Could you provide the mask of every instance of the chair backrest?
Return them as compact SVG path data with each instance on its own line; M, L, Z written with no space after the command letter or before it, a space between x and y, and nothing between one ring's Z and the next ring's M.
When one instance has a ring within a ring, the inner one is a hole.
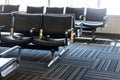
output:
M50 13L59 14L63 14L64 8L65 7L46 7L46 13Z
M15 32L21 33L25 35L30 35L30 31L32 28L39 27L41 23L42 15L40 14L29 14L25 13L27 14L14 14L14 27L13 25L14 29L14 33ZM39 31L37 31L34 33L38 34Z
M12 14L8 13L0 13L0 26L4 26L6 27L2 28L2 32L10 32L10 29L12 25Z
M97 8L87 8L86 11L86 20L89 21L103 21L103 19L106 15L106 8L101 9Z
M27 11L25 12L30 13L43 13L44 11L44 7L43 6L39 7L27 6Z
M2 9L3 5L0 5L0 10L2 13Z
M43 33L45 36L50 35L50 37L63 37L64 36L65 38L65 31L72 28L73 26L73 16L69 15L61 14L47 14L43 15L43 23L42 27L43 29Z
M84 15L84 8L80 8L70 7L66 7L65 13L68 14L74 14L75 16L75 20L79 20L79 16L82 15Z
M3 5L3 13L10 13L14 11L19 11L19 5Z

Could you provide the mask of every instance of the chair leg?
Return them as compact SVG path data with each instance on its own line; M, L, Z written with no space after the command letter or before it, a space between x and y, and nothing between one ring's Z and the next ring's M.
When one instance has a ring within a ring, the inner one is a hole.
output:
M70 49L66 48L64 48L59 54L59 55L55 57L54 55L55 51L52 49L51 51L52 55L52 59L48 65L47 67L49 67L63 55L61 54L63 54Z
M91 41L94 41L96 37L95 34L95 30L97 29L92 29L92 37Z

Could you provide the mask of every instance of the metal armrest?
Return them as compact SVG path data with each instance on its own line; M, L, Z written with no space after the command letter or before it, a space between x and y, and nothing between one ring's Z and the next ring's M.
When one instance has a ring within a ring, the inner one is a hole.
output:
M1 34L2 28L6 27L4 26L0 26L0 37L1 39Z
M68 33L70 33L71 34L70 39L72 43L74 41L75 33L74 33L74 28L69 29L65 32L65 35L66 35L66 45L68 41L67 40L68 40ZM70 32L71 32L71 33Z
M80 14L79 19L81 21L85 18L83 17L87 17L85 15L81 15Z
M15 46L5 51L0 54L0 57L4 57L5 56L10 52L14 51L14 50L18 49L17 60L20 61L21 54L20 56L21 51L21 47L19 46Z
M103 19L104 24L105 26L108 22L108 16L105 16Z
M24 34L16 34L11 36L14 38L17 39L22 39L23 35Z
M33 33L35 29L38 29L38 27L35 27L30 30L31 36L33 39ZM40 31L39 36L41 40L43 36L43 29L40 29L39 33Z

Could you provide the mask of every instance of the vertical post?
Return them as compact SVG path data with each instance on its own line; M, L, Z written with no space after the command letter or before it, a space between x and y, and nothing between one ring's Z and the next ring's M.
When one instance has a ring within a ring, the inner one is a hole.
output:
M8 4L9 4L9 0L5 0L5 3Z
M48 6L50 6L50 0L48 0Z
M100 4L100 0L98 0L98 4L97 5L99 9L101 5Z

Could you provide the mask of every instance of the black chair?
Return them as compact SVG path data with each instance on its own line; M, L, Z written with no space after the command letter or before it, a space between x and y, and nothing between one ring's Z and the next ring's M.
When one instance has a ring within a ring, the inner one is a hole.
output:
M94 34L96 30L96 29L101 27L102 29L105 25L107 16L106 18L106 9L105 8L101 9L95 8L87 8L86 11L86 15L84 16L85 20L82 21L81 27L81 31L82 31L84 27L85 30L88 30L92 31L92 39L90 40L95 40L95 36L96 37ZM80 18L80 20L81 20L81 19Z
M15 32L11 35L1 35L1 42L2 40L3 44L7 44L7 46L11 46L18 45L22 47L23 49L25 45L30 43L31 41L31 36L30 31L32 28L37 26L38 27L40 23L41 19L40 21L41 17L41 15L39 14L16 14L16 13L12 16L14 17L13 32ZM17 35L13 35L16 33L21 33ZM35 34L38 34L36 31Z
M12 14L10 13L0 13L0 33L1 31L4 32L10 32L10 31L12 24Z
M54 14L52 13L57 14L63 14L64 8L65 7L46 7L46 13L49 13Z
M27 11L25 12L30 13L43 13L44 11L44 7L42 6L43 7L39 7L27 6Z
M0 13L0 41L1 39L1 35L8 35L12 34L11 30L12 22L12 14L10 13Z
M40 30L40 37L33 37L33 44L37 45L35 46L41 47L41 45L43 49L43 46L45 50L50 50L52 54L52 59L48 65L49 68L67 49L68 48L65 48L66 45L67 47L68 43L69 36L68 34L71 30L72 32L73 22L73 16L69 15L57 14L47 14L43 15L43 17L42 26ZM56 58L55 56L55 51L60 50L58 49L60 46L64 46L65 47L64 48L61 52Z
M19 11L19 5L3 5L3 9L2 13L10 13L15 11Z
M66 7L65 13L68 14L74 14L75 16L75 20L79 20L79 17L82 15L84 15L84 8L80 8L72 7Z
M75 29L76 35L79 35L79 29L81 21L79 19L80 16L83 21L83 16L85 11L84 7L66 7L65 14L73 14L75 17L75 22L73 23L75 23L74 27Z
M0 5L0 13L2 13L2 9L3 5Z

